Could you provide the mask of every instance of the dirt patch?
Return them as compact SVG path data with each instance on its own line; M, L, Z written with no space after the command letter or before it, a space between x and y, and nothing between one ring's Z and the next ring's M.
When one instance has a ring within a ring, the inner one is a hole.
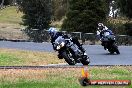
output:
M8 70L4 69L0 69L0 82L9 82L14 83L21 82L21 80L27 81L29 82L33 81L38 82L54 82L54 83L58 82L62 83L64 82L65 84L65 80L69 85L69 83L73 83L73 82L78 84L79 85L80 85L78 81L79 78L82 77L81 72L82 69L80 68L53 68L39 69L35 68L37 69L6 69ZM125 66L118 67L118 66L107 67L103 66L105 67L88 67L88 71L90 76L91 81L93 79L129 79L130 77L130 80L132 75L131 71L130 71L129 75L125 74L126 75L120 74L119 75L111 73L111 70L115 70L114 69L118 71L118 70L123 69L121 70L127 69L132 70L132 67L130 66L123 67Z
M81 76L80 71L81 73L81 70L77 68L64 68L66 69L60 68L55 68L57 69L53 68L53 69L51 68L49 69L26 69L28 70L24 69L26 70L22 69L11 69L5 70L7 69L3 70L0 70L0 81L8 81L15 82L21 80L19 79L34 80L39 81L46 80L46 78L59 77L68 77L70 76L77 77Z
M21 39L24 40L28 40L29 38L28 37L22 30L24 27L18 24L12 24L4 23L0 23L0 38L3 39L13 40L17 40Z

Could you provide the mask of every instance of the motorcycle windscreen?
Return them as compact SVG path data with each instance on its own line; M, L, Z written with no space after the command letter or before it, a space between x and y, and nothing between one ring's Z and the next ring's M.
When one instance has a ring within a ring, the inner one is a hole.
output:
M109 32L105 32L104 35L105 37L110 35L110 33Z
M115 36L114 35L110 35L106 37L108 37L108 39L113 40L115 40Z
M62 44L60 43L65 42L65 39L61 36L60 36L55 40L55 44Z

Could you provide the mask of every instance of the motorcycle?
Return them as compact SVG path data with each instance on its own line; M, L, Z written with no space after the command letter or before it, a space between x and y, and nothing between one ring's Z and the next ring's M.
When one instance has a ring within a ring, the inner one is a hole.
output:
M63 38L63 36L60 36L55 40L54 45L59 54L60 57L64 58L66 62L70 65L75 65L76 63L80 63L80 62L84 65L88 65L90 62L89 58L86 53L83 53L76 44L73 43L71 38Z
M105 51L106 49L111 53L109 54L114 54L116 52L118 54L120 54L118 47L115 42L116 42L116 39L114 35L110 35L109 31L108 33L107 31L105 34L104 32L104 36L101 40L102 42L102 46L103 44Z

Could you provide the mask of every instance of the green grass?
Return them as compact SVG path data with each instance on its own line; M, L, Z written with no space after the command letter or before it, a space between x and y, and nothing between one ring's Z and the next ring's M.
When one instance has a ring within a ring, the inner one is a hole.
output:
M0 85L1 88L3 87L4 88L80 88L81 86L74 83L70 83L70 84L66 81L62 80L57 79L59 80L57 81L51 82L45 81L47 82L37 82L33 81L25 82L21 82L13 84L9 83L8 84L4 84ZM62 81L64 82L62 84L61 80ZM69 85L67 85L68 83Z
M79 80L80 76L81 78L81 69L79 68L55 68L49 68L45 69L30 69L26 70L22 69L0 69L0 88L84 88L80 85ZM20 65L38 65L36 66L49 64L56 63L60 63L65 61L61 60L60 60L57 58L55 53L41 52L32 51L28 51L12 49L0 49L0 64L1 66ZM132 81L132 66L114 66L110 67L88 67L88 71L90 76L89 78L92 80L99 79L121 79L128 80L128 79ZM107 88L132 88L132 84L131 86L107 86ZM91 86L89 87L85 87L88 88L106 88L106 86Z
M81 77L81 69L77 68L73 68L67 69L60 68L56 69L55 68L53 69L47 69L39 70L41 69L33 70L18 70L20 71L14 70L7 70L3 72L4 73L3 75L1 70L0 71L0 88L84 88L84 87L82 87L79 82L79 78ZM110 68L104 67L89 67L88 69L90 74L90 78L91 80L96 79L121 79L128 80L128 79L132 80L132 72L128 70L131 69L132 71L132 67L130 66L122 67L114 66L112 67L108 67ZM86 88L132 88L132 85L128 86L91 86L85 87ZM122 72L118 71L120 72L116 72L116 74L112 74L110 73L115 73L115 70L120 70L122 69ZM128 73L124 74L125 73L123 71L128 71ZM101 71L98 70L100 69ZM121 74L122 73L123 73L123 75Z
M9 65L19 65L24 62L23 61L22 59L18 59L16 56L5 54L7 53L2 53L4 54L0 54L0 65L4 66Z
M79 84L78 83L74 83L75 80L72 81L74 82L70 82L67 80L63 81L65 80L59 80L58 78L58 81L54 81L54 82L49 80L45 82L34 82L36 81L23 82L13 83L15 84L10 83L6 84L8 83L0 85L1 88L85 88L83 87ZM89 87L84 87L87 88L131 88L132 86L87 86Z
M0 10L0 22L3 23L12 23L10 24L14 23L12 24L18 24L22 22L22 18L20 18L24 15L20 12L17 12L17 8L15 6L11 6L9 7L8 7L4 9Z
M22 28L26 28L22 25L22 19L23 13L19 11L18 10L16 6L10 6L5 8L1 10L0 11L0 34L1 38L9 40L20 40L18 39L27 40L28 38L28 37L25 33L23 36L23 32L21 30Z
M11 65L16 66L20 66L21 64L21 66L25 65L29 66L29 65L33 66L40 65L55 64L60 63L64 63L64 60L61 60L57 58L57 54L55 53L44 52L30 51L23 50L9 49L2 49L1 47L0 52L0 66L13 66Z

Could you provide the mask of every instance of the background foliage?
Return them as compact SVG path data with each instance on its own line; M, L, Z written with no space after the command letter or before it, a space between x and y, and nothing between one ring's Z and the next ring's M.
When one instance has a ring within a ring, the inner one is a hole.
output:
M98 22L102 22L112 30L113 30L115 34L121 34L132 35L132 20L131 22L132 14L132 1L130 0L115 0L116 4L116 7L118 7L120 12L119 17L115 18L110 18L108 17L110 9L109 7L112 0L28 0L1 0L0 3L0 5L2 1L4 1L3 5L5 6L8 5L18 5L16 6L20 8L18 9L24 13L23 20L24 25L27 27L25 31L29 36L31 39L37 42L42 42L45 37L45 29L47 29L51 26L49 25L55 24L55 27L62 27L62 30L74 32L74 31L89 32L95 32L97 28L97 24ZM33 29L39 29L37 30L31 30ZM15 4L16 2L17 1L17 4ZM64 22L63 20L64 18Z
M63 24L62 26L62 30L70 31L74 31L89 32L95 32L95 31L97 27L97 23L100 22L101 22L105 21L107 12L106 10L107 10L106 4L104 0L70 0L69 3L70 4L69 9Z
M37 42L39 41L39 42L43 41L44 31L45 29L49 28L49 26L51 19L51 14L52 16L51 9L51 1L49 0L28 0L28 1L27 0L23 0L19 1L19 3L20 7L19 7L21 10L25 15L23 17L23 23L25 24L22 24L28 27L25 30L26 34L27 33L31 39ZM34 30L34 29L38 29L39 30Z

